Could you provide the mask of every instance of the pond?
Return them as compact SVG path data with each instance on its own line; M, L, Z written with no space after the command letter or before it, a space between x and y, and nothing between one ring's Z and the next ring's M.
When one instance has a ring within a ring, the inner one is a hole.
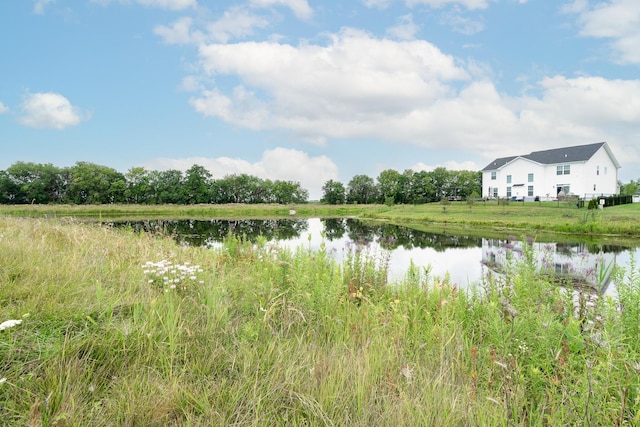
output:
M212 247L217 247L230 232L254 242L259 237L285 247L293 249L300 246L317 251L323 242L327 249L338 261L342 260L351 245L362 245L374 256L388 257L389 280L393 281L402 279L412 264L420 268L428 268L432 277L447 278L462 288L479 283L486 274L504 272L509 266L509 257L521 255L529 244L532 248L538 268L557 273L569 282L582 284L605 294L615 294L615 286L611 284L611 273L614 266L628 267L632 256L638 257L639 248L623 246L578 242L554 241L547 239L518 238L509 235L481 237L473 235L427 232L385 223L366 223L356 219L346 218L311 219L222 220L156 220L113 222L116 227L126 226L141 231L159 231L171 235L179 244Z

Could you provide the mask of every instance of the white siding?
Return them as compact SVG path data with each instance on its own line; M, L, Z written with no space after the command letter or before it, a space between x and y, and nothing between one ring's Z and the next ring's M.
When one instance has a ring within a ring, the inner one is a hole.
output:
M528 198L528 186L534 186L534 194L530 198L541 195L538 189L543 189L545 170L544 166L526 159L521 158L517 158L496 171L496 180L491 180L491 171L487 172L483 172L483 197L492 196L494 187L498 189L498 197L502 198L507 197L507 187L512 187L512 196ZM533 182L528 182L528 177L531 172L533 175ZM511 183L508 183L508 176L511 176ZM488 191L491 187L491 192Z
M587 162L571 162L543 165L524 158L518 157L494 171L483 171L483 197L493 197L495 188L499 198L507 197L507 187L512 187L511 196L524 197L529 200L536 196L543 200L556 198L558 186L569 186L569 192L588 200L599 195L609 195L618 193L618 170L615 163L603 145ZM533 197L528 197L528 189L529 185L533 185ZM571 172L565 176L564 171L564 165L569 165ZM557 166L563 166L563 175L557 175ZM531 172L535 175L532 183L528 182L528 176ZM495 172L496 180L491 179L492 172ZM511 176L511 183L507 183L507 176ZM516 186L521 183L524 186Z
M619 193L618 184L617 169L607 152L603 147L594 154L587 164L587 170L585 182L586 184L585 194L590 198L600 195L607 195ZM596 190L593 190L595 184Z

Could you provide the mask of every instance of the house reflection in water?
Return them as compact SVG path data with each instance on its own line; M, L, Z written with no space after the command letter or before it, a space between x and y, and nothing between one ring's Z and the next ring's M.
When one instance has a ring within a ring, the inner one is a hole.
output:
M611 275L616 263L616 253L599 250L597 253L590 252L587 243L540 243L529 240L521 241L511 238L507 240L482 239L482 263L495 273L507 273L517 260L523 258L525 250L525 245L530 245L537 271L564 285L591 289L601 294L605 292L611 280Z

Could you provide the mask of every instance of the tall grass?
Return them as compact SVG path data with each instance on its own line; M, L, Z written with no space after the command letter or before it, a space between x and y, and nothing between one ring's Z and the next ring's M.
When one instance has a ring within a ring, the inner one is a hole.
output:
M565 291L537 277L530 252L513 259L512 274L487 276L474 291L464 292L453 284L412 268L402 283L386 283L385 253L370 253L363 247L354 247L345 261L339 265L325 249L281 249L263 241L253 244L230 236L220 250L176 246L172 240L91 225L29 219L0 218L0 322L11 319L23 321L0 332L0 424L78 426L263 425L638 425L640 418L638 327L639 275L631 271L619 273L623 283L618 301Z

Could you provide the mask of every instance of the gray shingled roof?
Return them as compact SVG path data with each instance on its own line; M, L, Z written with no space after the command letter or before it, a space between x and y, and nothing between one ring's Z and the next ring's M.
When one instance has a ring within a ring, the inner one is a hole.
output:
M498 169L514 159L518 157L524 158L542 164L552 164L576 162L589 160L606 142L600 142L598 143L554 149L533 152L529 154L525 155L506 157L497 159L488 164L482 171L488 171Z

